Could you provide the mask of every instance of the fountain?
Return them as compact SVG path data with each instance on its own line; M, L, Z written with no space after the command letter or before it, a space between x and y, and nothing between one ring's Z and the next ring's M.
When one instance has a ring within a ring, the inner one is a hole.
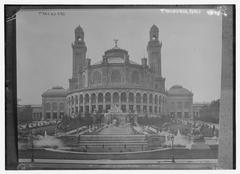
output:
M188 147L190 146L192 142L191 141L189 138L189 137L182 135L179 129L178 130L177 134L178 135L174 136L174 144L177 145Z
M202 136L198 135L193 136L188 136L182 135L179 129L178 128L177 135L174 135L174 145L177 146L182 146L188 149L209 149L209 146L205 143L204 138L199 138ZM168 132L162 132L160 133L165 135L167 141L166 142L167 145L171 145L170 136L172 135Z
M123 113L121 109L116 105L112 105L111 109L104 115L104 119L106 124L112 124L118 127L125 126L126 124L132 122L130 121L136 122L137 118L137 114L135 114Z
M62 148L63 146L63 145L62 141L58 139L54 136L51 136L47 135L47 133L45 130L44 135L44 136L39 135L37 139L33 141L33 144L35 148L44 148L48 147L57 148Z
M88 152L124 152L133 151L146 150L148 145L144 134L135 134L133 125L135 125L137 118L137 114L123 113L121 109L117 105L113 105L109 111L104 116L104 121L105 127L98 132L92 132L92 134L86 134L78 136L80 140L78 143L78 149L87 147L85 150Z
M44 134L44 138L47 138L48 134L47 136L47 131L45 130Z
M174 136L174 145L177 146L182 146L188 148L191 144L192 143L188 136L186 136L182 135L179 129L178 130L177 135L174 135L173 134L168 131L163 131L160 133L158 134L161 135L165 136L166 144L167 145L171 146L171 141L170 137L173 135Z
M83 152L137 152L152 149L156 149L160 147L164 143L163 139L164 137L157 134L149 134L145 135L140 127L137 122L137 114L131 113L123 113L118 106L114 105L104 116L104 126L100 129L96 131L97 127L93 126L86 127L86 132L81 134L79 133L62 135L57 137L48 135L46 130L43 135L39 135L33 143L35 148L51 148L70 151Z

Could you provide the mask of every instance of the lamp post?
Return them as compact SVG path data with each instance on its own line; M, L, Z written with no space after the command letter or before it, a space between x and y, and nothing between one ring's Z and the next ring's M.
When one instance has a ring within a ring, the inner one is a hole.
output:
M31 139L31 162L34 162L34 153L33 155L34 151L34 146L33 135L33 131L31 128L31 137L30 135Z
M172 163L176 162L175 161L174 154L174 137L175 136L171 135L172 149Z

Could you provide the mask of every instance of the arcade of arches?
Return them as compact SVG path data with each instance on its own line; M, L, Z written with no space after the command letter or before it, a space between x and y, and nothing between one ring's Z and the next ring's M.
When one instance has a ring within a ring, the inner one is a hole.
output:
M120 107L123 112L136 112L140 114L151 114L160 115L165 113L166 97L164 94L158 92L146 91L142 91L130 90L126 91L108 90L104 91L95 91L81 92L68 95L67 99L68 113L70 115L82 113L91 113L95 111L98 112L103 113L110 109L112 105L116 105Z

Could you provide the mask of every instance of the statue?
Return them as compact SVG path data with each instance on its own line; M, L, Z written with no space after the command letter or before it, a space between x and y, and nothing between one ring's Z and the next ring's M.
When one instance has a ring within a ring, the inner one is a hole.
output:
M107 112L110 113L122 113L122 111L120 107L116 104L114 104L110 107L112 108Z

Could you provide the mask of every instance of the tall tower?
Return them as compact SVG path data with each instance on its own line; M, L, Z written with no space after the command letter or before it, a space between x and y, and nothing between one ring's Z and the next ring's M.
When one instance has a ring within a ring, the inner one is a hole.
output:
M86 56L87 48L84 41L84 34L83 30L79 25L75 30L75 40L73 44L72 43L73 55L73 63L72 74L72 78L76 78L79 73L80 72L82 71L85 65L86 60Z
M76 89L79 87L79 83L81 80L81 72L83 71L86 61L86 56L87 48L84 41L84 34L83 29L79 26L74 30L75 34L75 40L73 44L72 42L73 56L72 73L72 77L73 78L69 79L69 88L72 89Z
M157 26L155 25L153 25L150 30L150 32L149 36L150 36L147 48L149 63L150 67L155 74L156 76L160 77L162 76L161 71L161 52L162 42L159 41L159 30Z
M166 91L165 90L165 78L162 77L161 66L161 54L162 42L159 41L159 30L157 26L155 25L153 25L150 30L149 37L150 35L149 41L147 47L148 56L150 68L152 71L154 75L154 84L153 88L162 92Z

